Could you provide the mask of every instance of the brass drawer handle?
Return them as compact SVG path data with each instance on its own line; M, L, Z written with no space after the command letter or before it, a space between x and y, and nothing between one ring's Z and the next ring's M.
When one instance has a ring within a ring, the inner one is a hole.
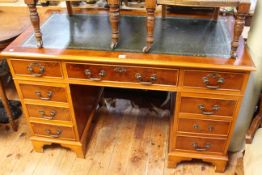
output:
M208 151L211 146L211 144L209 143L205 144L205 146L203 147L199 147L197 143L193 142L195 143L192 143L193 148L197 151L201 152L202 151Z
M57 111L52 110L49 115L50 116L46 115L45 111L41 110L39 111L38 111L42 118L49 120L53 120L55 117L57 113L55 112Z
M199 130L200 128L201 127L197 124L195 124L191 127L193 127L193 129ZM213 132L214 128L213 126L209 125L208 127L208 131L211 132Z
M48 97L43 97L40 91L36 91L35 93L37 97L38 97L42 100L47 100L45 101L51 100L52 96L53 96L53 92L52 91L48 91L47 96Z
M53 133L52 132L50 129L46 129L46 131L47 135L52 137L53 138L59 138L62 133L62 130L58 129L57 129L55 134Z
M127 69L123 67L116 67L115 66L114 71L119 73L123 73L127 72Z
M35 77L39 77L43 76L43 75L45 72L45 66L41 65L40 63L34 62L30 64L29 64L27 68L27 69L31 75L33 75ZM34 67L39 69L39 71L37 72L34 71Z
M138 82L143 85L152 85L156 80L157 82L157 75L156 74L152 74L149 79L149 81L144 81L144 80L143 76L139 73L136 73L135 77Z
M209 132L213 132L214 131L214 127L212 126L208 126L208 130Z
M200 128L198 124L194 124L193 127L193 129L199 129Z
M84 72L85 75L87 76L88 80L95 81L101 81L102 79L102 78L106 76L106 71L102 70L99 72L98 77L92 77L92 73L91 70L87 69L85 69Z
M216 111L217 111L221 108L220 107L219 105L213 105L212 107L212 111L207 111L205 106L203 104L199 104L201 105L198 105L198 107L202 114L207 115L214 115Z
M208 89L215 89L213 90L219 89L222 84L224 84L224 78L220 75L216 73L211 73L206 76L202 78L203 82ZM210 85L210 81L209 80L210 78L215 79L217 84L218 85Z

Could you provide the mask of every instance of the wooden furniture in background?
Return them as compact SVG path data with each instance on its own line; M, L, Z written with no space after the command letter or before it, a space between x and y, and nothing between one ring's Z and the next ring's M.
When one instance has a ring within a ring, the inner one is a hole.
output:
M209 16L206 17L212 20L217 20L219 16L220 10L219 12L219 8L212 8L200 7L196 7L180 6L172 6L162 5L161 16L162 19L165 19L167 15L167 12L170 10L173 14L175 10L175 12L179 12L183 14L189 13L190 14L197 14L202 12L203 13L207 13ZM212 11L212 13L210 14L207 12ZM169 10L168 10L167 6L168 8L169 6Z
M2 79L5 74L1 75L2 71L0 74L0 98L2 102L8 118L9 122L9 123L11 127L14 131L17 131L18 127L18 125L17 121L14 121L13 117L14 118L11 110L9 104L6 94Z
M259 104L256 116L254 118L246 135L246 142L247 144L251 144L254 138L256 132L262 125L261 126L262 122L262 94L260 94Z
M181 6L186 6L207 7L213 7L215 8L233 6L231 7L236 7L237 11L235 19L234 29L233 40L232 38L231 49L231 57L236 58L238 57L237 50L239 46L239 40L243 30L245 22L245 18L249 13L250 4L250 0L220 0L222 1L214 0L178 0L180 1L174 0L147 0L145 1L147 13L147 45L143 48L143 52L147 53L148 52L149 52L153 44L154 40L155 13L156 5L159 4L164 6L168 5ZM163 8L163 13L165 18L165 8Z
M97 102L104 87L112 87L167 91L178 93L171 99L174 103L170 120L170 129L168 159L168 167L175 167L179 162L194 159L198 159L215 164L217 172L223 172L228 160L227 152L249 76L250 72L254 70L254 66L242 39L240 42L239 60L229 59L158 54L149 54L122 52L90 51L91 50L47 49L28 48L21 46L32 33L34 29L29 29L1 53L3 57L7 57L20 99L32 133L31 139L36 152L43 152L43 146L55 143L71 149L77 153L78 157L84 157L86 152L87 135L90 131L90 123L95 112ZM128 15L137 15L136 10L131 13L127 11Z
M258 108L255 116L246 135L246 143L244 156L243 160L244 166L244 174L253 175L257 175L261 174L261 166L258 166L262 163L261 159L262 153L261 149L262 143L262 94L260 94L260 99L258 104Z
M0 19L1 23L0 34L0 52L8 45L19 35L30 25L30 21L28 20L26 11L22 8L14 9L15 8L5 7L0 7ZM2 101L8 117L9 117L9 122L11 126L14 131L17 131L18 127L18 124L14 121L13 120L13 116L9 106L8 101L2 79L7 75L7 71L0 71L0 97ZM12 23L9 22L12 21Z
M28 18L28 14L25 8L2 7L1 7L0 8L0 19L1 23L0 34L0 51L1 51L8 45L30 25L30 21ZM12 23L9 22L12 21Z
M37 45L38 49L39 48L43 47L42 32L41 34L40 25L40 20L36 5L37 5L38 1L39 0L24 0L29 9L30 15L30 17L31 23L34 29L34 33ZM66 2L67 9L68 11L68 15L72 15L73 11L72 10L71 3L67 1Z
M120 1L118 0L108 0L109 8L109 18L111 23L112 29L112 42L110 46L113 49L117 46L119 38L119 25L120 5ZM31 22L33 26L34 30L34 33L37 45L38 48L42 48L43 46L42 34L40 28L40 23L39 14L38 14L36 5L38 1L39 0L24 0L27 5L29 9ZM65 0L67 9L69 15L73 15L73 11L72 6L70 1Z

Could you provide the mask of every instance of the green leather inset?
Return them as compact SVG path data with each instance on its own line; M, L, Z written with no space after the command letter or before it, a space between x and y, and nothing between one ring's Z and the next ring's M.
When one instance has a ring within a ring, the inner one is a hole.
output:
M226 25L226 21L220 20L216 22L206 19L202 19L179 17L169 17L164 20L160 18L156 18L154 44L151 50L151 53L156 53L182 55L205 56L214 57L229 58L230 56L231 38ZM43 40L45 48L64 49L76 49L99 50L110 51L111 37L111 26L107 15L76 14L71 17L65 14L53 14L42 26ZM146 45L146 17L138 16L121 16L120 21L120 40L116 51L131 52L142 52L143 47ZM23 45L23 47L36 47L36 43L34 38L32 35Z

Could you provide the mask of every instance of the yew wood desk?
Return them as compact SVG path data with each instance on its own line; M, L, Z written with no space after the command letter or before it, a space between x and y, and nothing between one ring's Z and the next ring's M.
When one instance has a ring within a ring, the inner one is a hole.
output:
M95 113L97 104L102 93L103 87L111 87L169 91L177 94L173 98L172 113L170 117L170 128L168 162L169 167L176 167L177 163L195 158L214 164L217 172L223 172L228 160L227 152L249 76L251 71L255 70L253 63L241 39L238 59L219 58L212 56L181 56L173 54L154 53L146 54L127 51L91 50L73 48L76 41L71 46L68 42L64 48L52 48L52 42L59 43L59 38L69 39L77 35L76 31L81 32L79 28L73 32L69 38L65 35L53 34L57 37L51 36L56 30L44 35L53 39L44 43L50 44L43 48L29 47L31 40L35 40L32 35L32 28L25 32L2 52L1 56L7 58L23 108L26 117L32 134L31 139L35 151L43 153L43 146L56 143L75 151L78 157L85 157L86 152L87 136L90 130L90 124ZM122 14L121 23L127 26L131 22L126 22ZM97 32L102 28L95 26ZM79 37L86 37L87 32ZM54 27L60 32L64 30ZM110 37L106 40L111 43ZM135 40L136 45L140 43ZM43 32L46 31L43 25ZM206 32L205 37L210 33ZM167 44L163 41L162 45ZM122 42L121 46L126 45ZM97 42L91 39L93 43ZM64 26L63 28L71 29ZM218 49L222 47L220 44ZM61 43L56 45L61 46Z

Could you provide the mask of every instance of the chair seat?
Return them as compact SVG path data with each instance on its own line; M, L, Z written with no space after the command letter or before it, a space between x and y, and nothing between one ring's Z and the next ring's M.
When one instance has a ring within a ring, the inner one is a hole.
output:
M166 5L185 6L192 6L209 7L221 7L234 6L238 6L240 2L249 2L249 0L157 0L158 5L159 4Z
M257 130L253 140L252 144L247 144L246 146L244 158L244 174L249 175L261 175L262 169L262 148L261 150L262 144L262 128L261 128Z

